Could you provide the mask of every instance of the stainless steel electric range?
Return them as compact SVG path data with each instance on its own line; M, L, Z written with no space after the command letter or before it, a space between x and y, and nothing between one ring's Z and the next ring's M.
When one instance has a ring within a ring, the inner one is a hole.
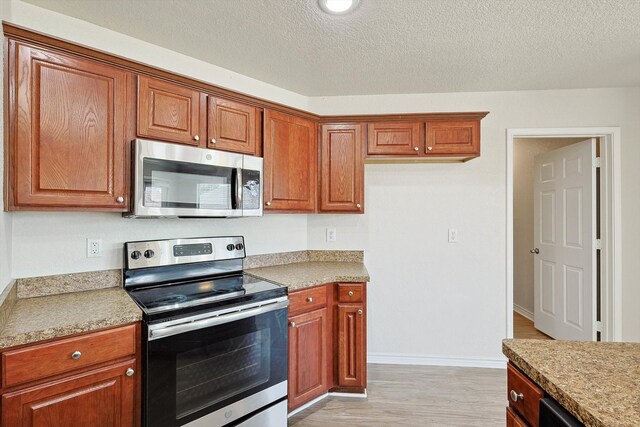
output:
M127 242L124 247L125 263L123 274L124 287L143 311L143 425L149 427L259 426L284 427L287 422L287 288L243 275L242 260L245 256L243 237L212 237L204 238Z

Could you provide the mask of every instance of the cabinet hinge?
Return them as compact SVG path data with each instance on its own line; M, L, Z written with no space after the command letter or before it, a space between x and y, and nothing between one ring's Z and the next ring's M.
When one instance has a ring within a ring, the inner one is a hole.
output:
M601 321L596 321L596 330L597 332L601 332L602 334L603 330L603 326Z
M601 157L597 157L593 159L593 167L596 168L600 168L601 166Z
M603 244L601 239L595 239L595 249L603 250Z

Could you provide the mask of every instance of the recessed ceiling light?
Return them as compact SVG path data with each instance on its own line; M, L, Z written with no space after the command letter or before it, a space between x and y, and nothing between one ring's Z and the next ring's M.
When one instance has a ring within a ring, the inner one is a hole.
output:
M348 13L355 9L359 2L359 0L318 0L321 9L327 13L335 15L343 15Z

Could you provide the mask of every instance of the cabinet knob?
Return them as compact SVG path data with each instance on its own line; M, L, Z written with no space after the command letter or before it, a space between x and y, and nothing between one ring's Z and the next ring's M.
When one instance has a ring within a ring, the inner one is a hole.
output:
M427 149L427 151L431 151L434 149L430 146L428 146Z
M515 402L518 402L518 400L522 400L524 399L524 395L522 393L518 393L514 390L511 390L509 394L511 399Z
M313 298L311 297L309 297L305 300L310 303L313 302Z
M216 139L215 138L211 138L210 142L213 144L217 143L216 142Z
M357 312L358 315L362 315L363 314L363 310L362 309L358 309Z
M199 141L200 138L199 135L194 135L193 139L196 141Z
M359 204L356 204L356 208L360 209L361 208L361 204L357 203Z
M130 368L128 368L125 373L126 375L126 376L130 377L133 376L135 372L134 369Z
M415 146L417 147L414 147L414 151L419 151L419 147Z
M348 291L348 296L351 297L355 294L354 293L353 291Z
M81 358L82 354L80 351L76 351L72 353L71 358L75 360L77 360Z
M118 196L116 199L117 204L118 203L122 203L124 202L124 198L122 196Z
M267 206L271 206L271 202L269 201L267 202L266 203Z
M289 324L290 327L294 328L296 327L296 323L293 321L292 320Z

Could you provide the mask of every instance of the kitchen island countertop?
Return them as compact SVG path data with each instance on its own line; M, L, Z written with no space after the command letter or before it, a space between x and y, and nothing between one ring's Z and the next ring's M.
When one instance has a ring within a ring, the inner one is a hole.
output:
M502 350L509 360L527 375L547 393L587 426L608 427L640 427L640 343L598 342L589 342L522 339L509 339L502 342Z

